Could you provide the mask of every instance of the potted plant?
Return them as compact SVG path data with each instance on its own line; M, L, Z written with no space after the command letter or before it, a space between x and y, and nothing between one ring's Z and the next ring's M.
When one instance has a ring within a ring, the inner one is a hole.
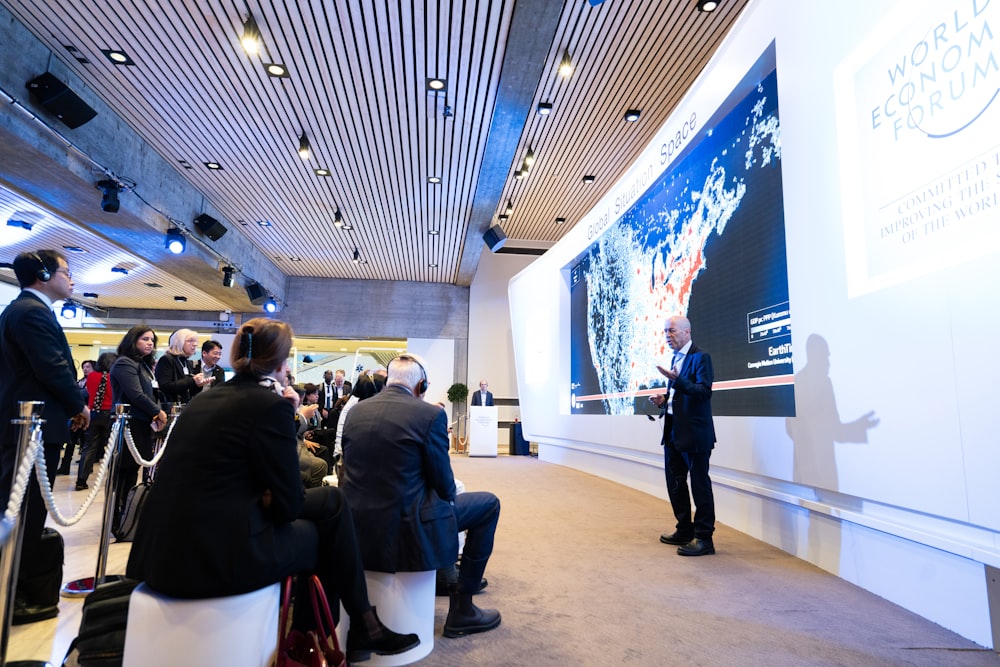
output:
M469 389L464 383L454 383L447 390L447 399L455 405L455 424L457 427L452 434L453 441L452 448L455 451L464 451L465 439L462 435L462 420L458 413L464 414L465 410L465 403L469 394Z

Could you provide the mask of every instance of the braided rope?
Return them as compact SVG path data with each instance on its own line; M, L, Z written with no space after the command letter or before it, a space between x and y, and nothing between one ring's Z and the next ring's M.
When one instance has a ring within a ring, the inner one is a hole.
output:
M12 524L20 513L20 509L28 484L29 476L41 445L42 436L41 429L41 423L37 423L32 428L30 440L16 473L10 493L7 507L4 514L4 519Z
M37 457L35 468L37 477L48 512L54 522L61 526L71 526L77 524L89 509L102 488L113 449L116 442L122 424L121 420L115 420L110 433L98 471L97 477L87 497L83 502L78 511L70 518L65 518L57 504L52 490L49 486L45 460L44 456Z
M125 429L125 439L132 456L136 463L143 467L152 467L156 465L162 457L172 432L177 420L172 414L169 419L169 426L160 448L149 461L143 459L136 446L130 429Z

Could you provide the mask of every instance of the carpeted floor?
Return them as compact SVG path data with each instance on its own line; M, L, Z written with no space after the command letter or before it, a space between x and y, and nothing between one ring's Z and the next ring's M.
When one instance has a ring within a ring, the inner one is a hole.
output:
M721 525L716 532L717 555L686 559L658 541L660 533L673 531L667 501L592 476L527 457L471 458L453 457L455 475L471 490L491 490L500 497L503 508L493 557L486 571L490 586L476 598L478 605L500 609L504 623L493 632L457 639L442 638L441 631L447 610L447 598L437 598L435 651L419 665L798 665L1000 665L1000 656L935 624L768 545Z

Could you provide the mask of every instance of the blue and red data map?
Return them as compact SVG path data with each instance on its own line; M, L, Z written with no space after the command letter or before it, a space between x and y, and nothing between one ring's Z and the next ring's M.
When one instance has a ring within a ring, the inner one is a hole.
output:
M711 355L715 372L712 400L715 415L794 416L791 332L782 199L781 140L773 43L686 149L589 248L570 268L571 298L571 413L625 415L653 412L648 397L664 391L666 381L655 366L669 366L672 353L663 332L665 319L675 313L691 319L693 341Z

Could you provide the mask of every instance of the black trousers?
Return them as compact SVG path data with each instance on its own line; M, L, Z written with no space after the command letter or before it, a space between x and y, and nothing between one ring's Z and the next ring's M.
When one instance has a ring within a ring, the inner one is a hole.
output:
M319 487L306 490L303 508L298 518L286 527L277 538L288 541L290 561L287 565L287 574L307 575L315 573L321 581L336 621L339 614L338 600L342 602L353 623L370 607L363 565L350 510L339 489L335 487ZM293 626L302 630L309 630L315 627L306 576L299 576L296 584Z
M681 452L674 447L672 442L667 442L664 446L666 484L669 498L676 520L676 529L678 533L692 535L697 538L711 540L714 531L715 519L714 497L709 474L709 460L712 452ZM696 511L692 520L691 496L693 496ZM690 491L687 483L690 475Z
M85 437L85 443L80 465L78 466L77 485L83 484L87 482L95 464L103 455L110 433L111 419L109 411L92 411L91 416L91 422Z

